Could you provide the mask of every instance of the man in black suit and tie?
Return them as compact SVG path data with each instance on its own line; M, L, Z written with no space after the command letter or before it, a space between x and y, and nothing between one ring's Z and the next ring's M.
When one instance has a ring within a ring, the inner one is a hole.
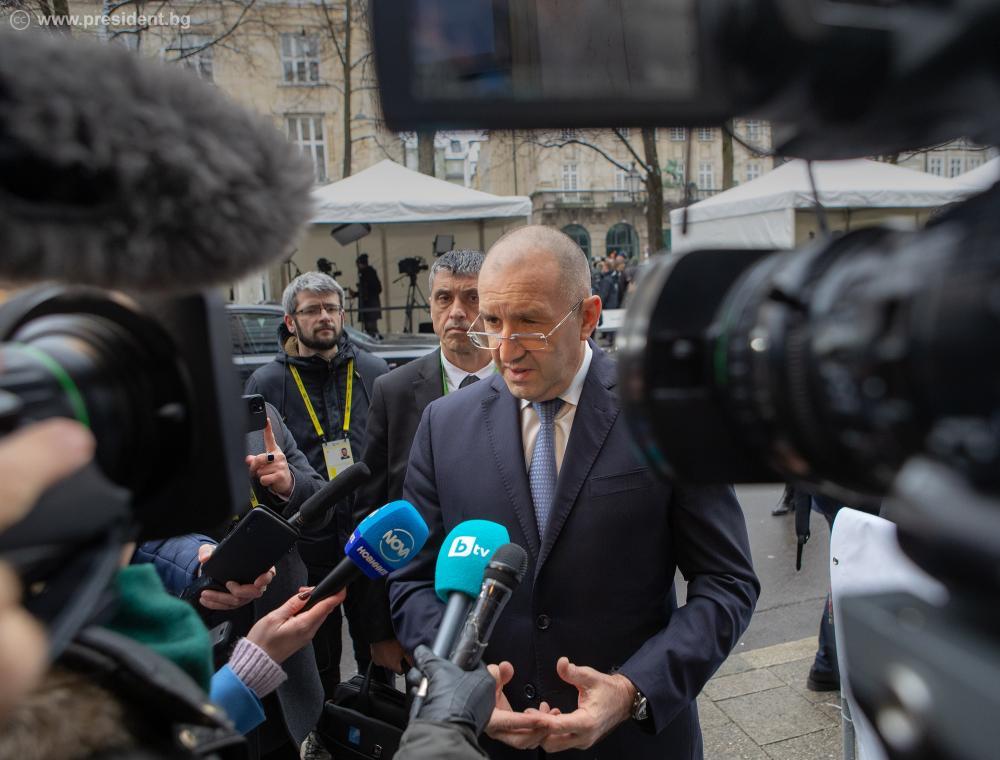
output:
M403 495L420 510L432 531L422 554L390 579L389 589L396 634L407 651L433 640L444 609L432 590L435 561L445 535L461 521L477 518L500 522L529 554L529 570L496 624L485 658L498 681L497 705L482 741L493 758L540 757L566 749L566 757L695 760L703 756L695 698L746 630L759 592L742 513L731 487L697 487L656 481L631 441L616 393L617 378L613 362L588 338L601 316L600 296L591 296L589 270L584 254L568 236L549 228L531 225L505 235L488 252L479 279L480 311L469 337L493 356L497 376L428 405L419 424L407 471ZM686 604L678 609L672 581L678 568L688 581Z
M363 459L372 470L372 478L357 502L360 509L370 510L388 502L402 498L403 484L411 447L423 409L433 401L483 378L493 376L491 356L470 343L467 332L478 313L478 276L484 257L482 252L473 250L453 250L435 259L429 271L430 308L434 330L440 341L440 348L378 378L374 384L366 435L367 443ZM365 615L374 663L399 672L403 652L395 637L388 609L383 582L379 581L366 591Z

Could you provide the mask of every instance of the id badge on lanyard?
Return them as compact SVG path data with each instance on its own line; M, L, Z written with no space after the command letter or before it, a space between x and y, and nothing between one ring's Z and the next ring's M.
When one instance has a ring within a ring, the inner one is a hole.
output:
M344 420L342 437L332 441L325 441L326 437L298 372L294 366L289 365L289 369L292 374L315 429L322 443L322 450L329 480L333 480L337 474L353 464L354 459L349 437L351 407L353 392L353 384L354 362L353 357L348 364L346 395L344 407Z

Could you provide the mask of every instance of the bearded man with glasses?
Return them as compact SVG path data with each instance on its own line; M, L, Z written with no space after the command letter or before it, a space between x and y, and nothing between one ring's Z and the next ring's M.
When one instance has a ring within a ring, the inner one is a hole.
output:
M367 419L375 378L389 371L385 361L355 346L344 329L344 291L334 278L320 272L307 272L292 280L282 295L285 317L279 328L280 350L273 361L257 369L247 381L245 393L259 393L278 410L310 465L327 480L359 459L364 450ZM310 586L320 581L343 557L343 547L352 529L353 500L338 507L322 539L298 545L308 571ZM340 681L341 637L341 615L335 610L312 641L325 694L329 698ZM361 597L356 587L347 594L353 599L345 607L359 668L363 673L370 659L370 643L366 638L357 599ZM386 681L392 674L381 674Z
M479 279L479 315L468 332L471 343L492 354L497 375L432 403L424 412L410 456L403 495L420 510L432 532L425 548L413 562L390 577L390 596L397 637L408 652L433 641L444 608L432 588L436 556L445 536L459 522L476 517L501 523L529 555L528 571L497 623L484 657L497 681L497 705L485 731L484 747L492 758L536 758L566 750L566 757L695 760L703 756L695 698L747 627L759 593L742 512L730 487L666 484L655 479L630 438L616 393L618 379L613 361L589 339L601 313L600 296L591 295L587 257L569 236L545 226L528 226L504 235L488 252ZM688 581L686 604L678 609L673 583L678 568Z

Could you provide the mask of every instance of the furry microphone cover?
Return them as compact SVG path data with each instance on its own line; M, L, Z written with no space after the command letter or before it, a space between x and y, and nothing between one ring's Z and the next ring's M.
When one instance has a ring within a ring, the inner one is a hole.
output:
M1 32L0 37L0 279L19 284L47 280L112 288L158 292L184 292L232 281L285 255L310 211L311 168L269 121L248 112L188 72L168 67L120 47L73 39L60 35Z

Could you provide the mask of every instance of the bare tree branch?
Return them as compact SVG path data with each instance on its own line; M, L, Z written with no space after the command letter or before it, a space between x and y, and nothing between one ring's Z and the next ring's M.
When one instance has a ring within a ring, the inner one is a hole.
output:
M622 142L629 152L632 155L647 174L650 172L650 167L646 165L645 159L640 156L633 148L628 139L624 135L619 128L614 128L612 131L621 142Z
M239 16L228 29L213 39L201 45L189 49L185 48L177 57L171 60L182 60L193 56L205 50L218 44L232 35L238 29L249 12L256 4L257 0L249 0L242 9Z

